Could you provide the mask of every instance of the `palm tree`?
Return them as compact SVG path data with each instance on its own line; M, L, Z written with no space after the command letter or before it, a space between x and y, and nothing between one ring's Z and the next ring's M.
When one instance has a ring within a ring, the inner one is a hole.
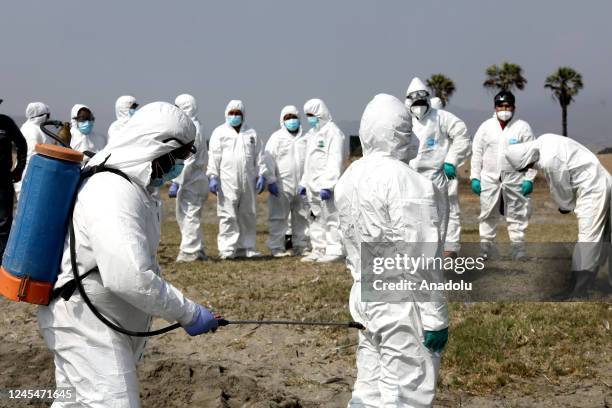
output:
M557 71L550 75L546 78L544 87L550 89L552 92L553 99L558 100L562 110L562 123L563 135L567 137L567 109L573 100L574 96L583 88L582 75L570 67L560 67Z
M505 61L500 65L502 66L493 65L487 68L486 71L487 78L482 85L485 87L494 90L500 90L510 91L514 89L523 90L528 81L523 76L523 70L519 65L510 63Z
M442 73L437 74L433 74L430 78L425 81L427 85L435 96L440 98L442 102L443 107L445 107L455 91L455 85L453 81Z

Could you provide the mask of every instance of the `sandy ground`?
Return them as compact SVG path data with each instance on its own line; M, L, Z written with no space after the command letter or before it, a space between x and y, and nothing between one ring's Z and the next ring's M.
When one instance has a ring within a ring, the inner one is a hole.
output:
M612 407L612 298L603 298L606 303L551 306L551 321L538 321L535 310L550 306L535 304L508 304L451 305L451 338L443 361L436 407ZM354 356L358 336L354 331L275 326L230 326L210 335L191 338L180 330L151 339L139 369L143 407L345 407L356 375ZM173 261L178 249L179 235L172 217L172 203L166 202L160 259L165 276L194 300L212 305L229 318L282 318L312 320L347 320L349 316L346 304L351 281L343 265L306 266L295 259L222 262L217 260L191 265L177 265ZM34 306L0 300L0 389L51 386L54 382L52 357L46 348L38 331ZM544 345L530 337L522 346L506 350L503 346L492 345L499 354L486 369L466 366L461 358L479 360L478 354L464 355L471 346L463 338L489 315L496 319L501 314L524 315L535 338L535 330L550 333ZM534 196L534 214L528 236L529 241L571 241L577 232L573 216L560 216L549 199L545 182L538 179ZM461 183L462 217L465 241L477 241L477 198L469 193L465 179ZM209 198L204 216L208 253L216 257L214 201ZM265 200L260 199L258 248L265 251ZM0 400L0 407L45 406L49 404ZM508 241L503 226L499 235L500 241ZM513 369L518 363L526 368Z

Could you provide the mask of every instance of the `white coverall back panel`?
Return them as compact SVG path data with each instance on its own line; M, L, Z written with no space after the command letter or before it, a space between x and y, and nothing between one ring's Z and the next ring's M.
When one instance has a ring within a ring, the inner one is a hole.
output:
M561 210L574 211L578 220L578 244L575 248L572 263L572 271L596 271L606 260L606 249L604 245L591 245L602 243L610 243L610 196L612 188L612 180L610 175L593 153L581 144L568 137L545 133L532 142L510 147L506 154L508 160L516 169L522 169L535 162L538 169L543 172L549 185L552 198Z
M125 95L118 98L115 104L116 119L109 127L107 134L107 142L109 145L123 127L130 119L130 113L129 113L131 106L137 102L135 97L127 95Z
M26 140L27 146L26 166L23 173L24 177L27 173L27 169L31 158L35 153L35 146L40 143L57 144L54 140L42 132L40 125L47 119L44 115L49 113L49 109L47 105L41 102L31 102L26 108L26 117L27 119L20 128L21 132ZM18 199L19 198L22 181L19 182L14 184L14 189Z
M357 354L357 377L349 407L430 407L434 398L440 355L429 351L423 344L424 330L440 330L448 327L447 302L435 303L409 302L405 303L361 302L361 242L390 242L394 241L437 244L437 254L441 255L439 204L440 193L430 180L422 176L400 160L406 160L405 153L411 137L410 115L402 102L389 95L377 95L367 106L363 115L359 133L365 155L349 167L336 186L336 204L339 211L343 242L347 252L347 265L354 279L349 305L353 319L365 325L368 330L360 332Z

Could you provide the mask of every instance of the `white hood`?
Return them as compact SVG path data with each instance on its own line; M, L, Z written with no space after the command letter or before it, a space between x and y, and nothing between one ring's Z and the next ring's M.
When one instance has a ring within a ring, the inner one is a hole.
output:
M85 108L89 110L93 113L89 107L85 105L81 104L76 104L72 106L70 118L71 130L76 130L78 133L78 127L76 119L75 119L79 111L83 108Z
M32 123L36 125L43 123L46 118L42 115L50 113L49 109L47 105L41 102L32 102L27 105L25 113L28 122Z
M532 141L508 146L505 153L507 159L511 166L518 170L522 170L529 165L538 161L540 154L539 152L540 144L537 139Z
M240 110L242 113L243 120L242 124L244 125L245 118L246 114L244 106L244 103L240 100L231 100L227 105L225 109L225 117L227 120L228 114L231 110Z
M151 161L194 140L196 131L193 121L182 112L177 106L164 102L155 102L146 105L137 111L121 130L119 136L113 144L105 148L95 155L88 163L86 168L100 164L108 158L105 165L120 170L129 176L131 180L145 187L149 184L152 171ZM174 140L165 142L163 141L172 138L178 139L181 143Z
M419 78L418 77L414 77L411 81L407 90L406 95L407 96L416 91L425 91L429 92L427 87L423 81Z
M413 158L418 147L414 142L412 134L412 123L411 116L403 103L395 97L387 94L377 94L364 110L360 125L359 134L364 156L374 153L381 153L395 157L402 160L409 160Z
M320 99L311 99L306 102L304 106L304 110L305 114L311 114L315 116L319 119L319 128L324 126L332 120L329 110L324 102Z
M191 120L196 120L198 111L196 99L192 95L188 94L181 94L175 98L174 104L178 107L189 116Z
M283 129L288 132L284 124L284 119L283 121L284 116L288 114L292 114L296 115L299 120L299 112L296 106L292 105L286 105L281 111L279 120L280 122L281 129ZM300 127L296 136L300 135L302 131L302 127L300 123Z
M115 111L117 119L121 121L126 121L130 118L129 113L131 106L137 102L135 97L127 95L118 98L115 104Z

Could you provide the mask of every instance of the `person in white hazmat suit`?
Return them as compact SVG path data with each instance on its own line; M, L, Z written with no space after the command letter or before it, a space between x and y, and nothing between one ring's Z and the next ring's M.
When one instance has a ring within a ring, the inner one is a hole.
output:
M512 167L518 171L527 171L534 167L543 172L548 183L552 197L563 215L573 211L578 219L578 243L575 247L572 259L572 286L566 296L570 298L583 296L595 281L600 266L605 263L611 240L610 230L610 199L612 187L612 177L592 152L578 142L567 137L551 134L545 134L532 141L508 147L504 155Z
M350 311L354 320L363 324L367 330L360 331L357 353L357 377L348 407L388 408L403 407L430 407L435 395L441 353L448 338L448 314L446 302L410 302L394 303L361 301L361 244L365 242L380 242L429 243L436 246L436 254L442 255L441 227L439 214L442 210L440 199L441 193L430 180L422 176L403 162L415 156L417 146L411 142L411 117L403 103L392 95L379 94L368 104L361 120L359 135L363 149L363 157L350 166L336 185L335 200L339 211L343 242L347 252L347 266L354 280L350 295Z
M208 181L205 172L208 161L208 155L206 143L197 114L197 103L195 98L188 94L181 94L175 98L175 105L181 109L193 122L196 128L196 135L194 145L197 151L185 161L185 166L182 172L175 180L180 187L177 194L176 207L176 217L181 233L180 251L176 259L177 262L190 262L198 260L207 260L208 257L205 252L205 245L201 228L201 218L202 208L208 194Z
M225 110L225 122L214 130L210 139L207 173L210 191L217 196L217 214L219 218L218 247L221 259L229 259L245 256L249 258L262 256L255 248L256 228L256 194L264 191L268 171L264 159L262 143L255 131L244 123L245 111L243 102L239 100L231 100Z
M333 197L334 188L341 175L345 153L345 137L343 133L332 120L329 110L323 101L319 99L311 99L305 103L304 109L311 127L306 136L307 143L303 174L299 184L298 191L300 195L306 195L309 208L309 234L312 250L310 254L301 259L305 262L336 262L345 258L339 231L338 216Z
M25 175L31 158L35 152L35 146L40 143L57 144L52 138L48 136L40 129L40 125L50 118L50 110L48 106L41 102L32 102L27 105L25 113L26 119L20 129L27 143L27 158L26 167L23 173ZM14 183L14 189L18 200L20 193L21 185L21 181L17 183Z
M297 107L290 105L283 108L280 115L280 129L271 135L265 147L265 156L270 173L268 189L271 193L268 200L269 212L268 222L269 234L267 245L274 257L281 257L291 255L285 249L285 236L288 229L289 218L291 222L291 227L293 254L299 256L305 252L308 245L306 234L307 221L303 198L298 192L299 182L302 177L307 140L302 130Z
M129 95L125 95L118 98L115 104L115 109L116 119L110 126L108 130L107 137L107 142L110 143L113 138L117 135L133 115L136 111L139 105L135 97Z
M85 153L85 161L88 161L88 154L96 153L102 150L106 145L107 140L105 135L95 132L94 129L95 118L90 108L85 105L79 104L75 104L71 111L71 138L70 147L80 152Z
M456 170L459 164L464 161L470 149L471 143L465 123L451 113L441 109L433 108L430 104L430 95L425 84L416 76L411 82L406 92L406 105L412 115L412 130L419 143L419 151L416 158L412 159L409 164L412 168L432 181L441 191L443 198L442 204L443 206L441 222L443 240L445 240L449 216L448 181L456 179L457 175Z
M98 172L84 181L77 195L73 217L77 259L80 274L91 271L82 281L86 292L101 313L120 326L133 331L149 330L153 315L171 322L179 322L188 333L193 336L216 329L218 316L190 300L161 277L156 255L160 237L160 208L150 189L177 175L193 146L196 126L179 108L164 102L156 102L144 106L121 131L116 142L93 157L86 166L85 170L101 165L120 171L127 177L107 171ZM84 303L79 292L75 291L67 300L60 296L38 309L38 322L47 346L54 354L56 387L75 387L76 402L55 402L52 407L139 407L139 387L136 367L145 346L144 338L127 336L111 329L101 322ZM60 274L54 288L64 288L73 278L70 260L69 239L67 235Z
M497 255L495 244L496 230L500 215L505 214L509 238L511 242L511 255L514 260L524 259L526 255L524 246L525 234L531 212L531 205L529 197L533 189L533 182L537 173L533 168L522 174L511 167L504 154L509 146L534 140L534 135L528 123L515 117L515 97L510 91L501 91L494 97L495 115L481 124L474 137L472 149L471 170L470 176L472 191L480 197L481 209L479 219L479 227L482 256L486 258Z
M460 250L461 231L460 207L458 189L458 176L448 180L448 190L449 212L444 251L444 256L456 256ZM440 110L444 108L442 101L439 97L430 98L430 104L432 108ZM463 166L471 153L471 148L464 159L457 165L457 169Z

